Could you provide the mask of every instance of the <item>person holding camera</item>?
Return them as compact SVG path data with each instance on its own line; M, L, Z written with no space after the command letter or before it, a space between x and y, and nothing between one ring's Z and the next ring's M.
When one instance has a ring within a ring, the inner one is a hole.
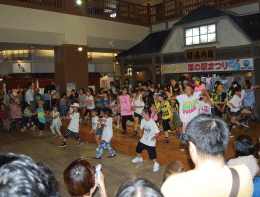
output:
M65 169L63 174L64 178L64 182L70 194L73 196L91 197L92 195L95 191L98 186L99 188L99 192L101 197L107 197L106 188L105 190L104 176L102 172L101 171L101 164L96 167L92 166L86 159L82 158L79 158L75 160Z

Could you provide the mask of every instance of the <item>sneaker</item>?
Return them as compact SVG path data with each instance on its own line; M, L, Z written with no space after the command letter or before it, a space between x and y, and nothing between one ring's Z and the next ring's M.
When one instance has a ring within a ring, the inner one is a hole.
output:
M245 127L244 132L248 133L246 132L248 132L248 128Z
M115 154L108 156L108 158L112 158L116 156L116 154Z
M155 172L159 171L159 163L155 163L153 167L153 172Z
M237 121L233 124L240 125L239 121Z
M34 126L31 128L34 132L35 131L35 127Z
M137 163L140 162L138 163L143 162L143 158L142 157L140 158L137 157L133 159L132 162L133 163Z
M66 146L66 142L63 141L59 146L60 147L65 147Z
M122 133L122 134L126 134L126 133L125 129Z
M89 121L87 120L86 120L82 123L87 123Z
M185 144L187 143L182 142L181 145L180 151L181 149L181 151L185 151Z
M176 137L179 138L180 136L180 132L179 128L176 132Z
M130 120L129 123L126 125L132 125L132 122Z
M98 151L100 146L99 145L97 149L96 147L96 151Z
M118 125L114 127L116 128L114 129L119 129L119 125Z
M242 121L241 125L247 128L249 128L249 126L245 124L247 123L243 122Z
M27 123L27 126L30 127L30 123Z
M53 134L52 137L57 137L57 134Z
M80 146L82 144L82 140L77 142L77 146Z
M234 137L230 131L229 136L230 138L234 138Z
M92 157L92 159L98 160L102 158L100 157L94 156L96 157Z
M104 147L104 150L108 149L106 148L108 147Z
M170 139L168 138L166 138L166 142L165 140L164 144L168 144L170 141Z
M173 137L175 134L174 130L171 134Z
M62 136L63 135L59 136L59 138L57 139L62 139Z
M137 136L137 131L134 131L133 137Z
M42 136L44 134L41 132L39 132L38 136Z

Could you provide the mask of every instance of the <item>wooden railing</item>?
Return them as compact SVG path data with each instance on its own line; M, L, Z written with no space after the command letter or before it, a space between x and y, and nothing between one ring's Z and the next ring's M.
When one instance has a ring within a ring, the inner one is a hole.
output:
M169 20L181 18L187 15L202 5L205 5L219 9L232 6L241 4L244 3L253 2L256 0L171 0L152 6L151 7L151 19L150 17L151 24Z
M0 0L0 4L6 4L11 5L31 8L51 11L77 15L97 18L134 24L148 26L152 24L161 22L180 18L185 16L202 5L207 5L216 8L220 8L238 5L242 3L252 2L257 0L169 0L165 2L152 6L148 5L146 6L136 4L121 0L82 0L82 5L77 5L76 2L78 0Z

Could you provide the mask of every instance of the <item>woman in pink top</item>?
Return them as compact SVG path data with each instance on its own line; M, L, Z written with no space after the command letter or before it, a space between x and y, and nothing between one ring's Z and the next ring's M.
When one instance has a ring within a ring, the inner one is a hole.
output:
M203 83L201 83L201 81L199 77L194 77L194 81L195 85L194 92L197 92L202 90L206 90L205 84Z
M20 100L18 99L16 99L15 102L16 103L12 105L11 110L11 115L12 123L11 123L14 127L18 121L19 123L20 121L20 127L22 132L24 132L26 129L24 118L22 113L21 108Z

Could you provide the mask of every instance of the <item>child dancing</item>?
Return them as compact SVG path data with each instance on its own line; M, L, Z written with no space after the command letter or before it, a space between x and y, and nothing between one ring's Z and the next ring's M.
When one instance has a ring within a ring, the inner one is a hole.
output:
M51 132L52 130L53 136L51 137L55 137L58 135L55 133L55 129L57 133L58 133L59 137L60 140L62 137L62 135L60 131L61 123L62 125L60 118L60 113L58 111L58 107L55 103L53 106L53 110L50 114L50 116L53 120L51 127L50 125Z
M99 112L98 108L94 108L91 112L92 120L92 129L90 133L93 134L95 134L95 139L98 146L99 147L95 150L98 150L102 142L101 138L102 134L102 130L101 123L100 125L98 114L99 116Z
M69 120L70 120L70 122L67 131L65 132L64 139L60 145L58 146L61 147L65 147L66 145L66 140L72 133L77 140L77 146L80 146L82 144L82 140L80 139L78 135L79 129L79 120L80 116L78 111L79 105L78 103L75 103L71 105L72 110L73 108L73 113L68 112L69 116L67 117L62 117Z
M147 150L149 155L149 158L154 161L153 171L156 172L159 170L159 163L157 163L156 144L156 140L159 135L160 132L155 122L151 117L151 111L149 108L145 107L142 112L142 116L143 118L141 122L141 129L139 133L140 135L140 137L142 137L138 144L136 149L137 155L137 157L131 161L134 163L143 162L143 160L141 156L143 150ZM142 135L142 131L144 131L144 132Z
M114 150L112 148L110 144L110 142L113 136L113 131L112 127L113 121L111 116L112 112L113 111L109 108L104 108L103 111L103 118L101 119L99 119L100 124L103 124L104 126L103 135L102 133L102 138L101 138L103 142L101 144L99 148L96 156L91 158L94 159L101 159L102 154L106 146L107 150L112 154L107 158L111 158L116 156L116 154Z

